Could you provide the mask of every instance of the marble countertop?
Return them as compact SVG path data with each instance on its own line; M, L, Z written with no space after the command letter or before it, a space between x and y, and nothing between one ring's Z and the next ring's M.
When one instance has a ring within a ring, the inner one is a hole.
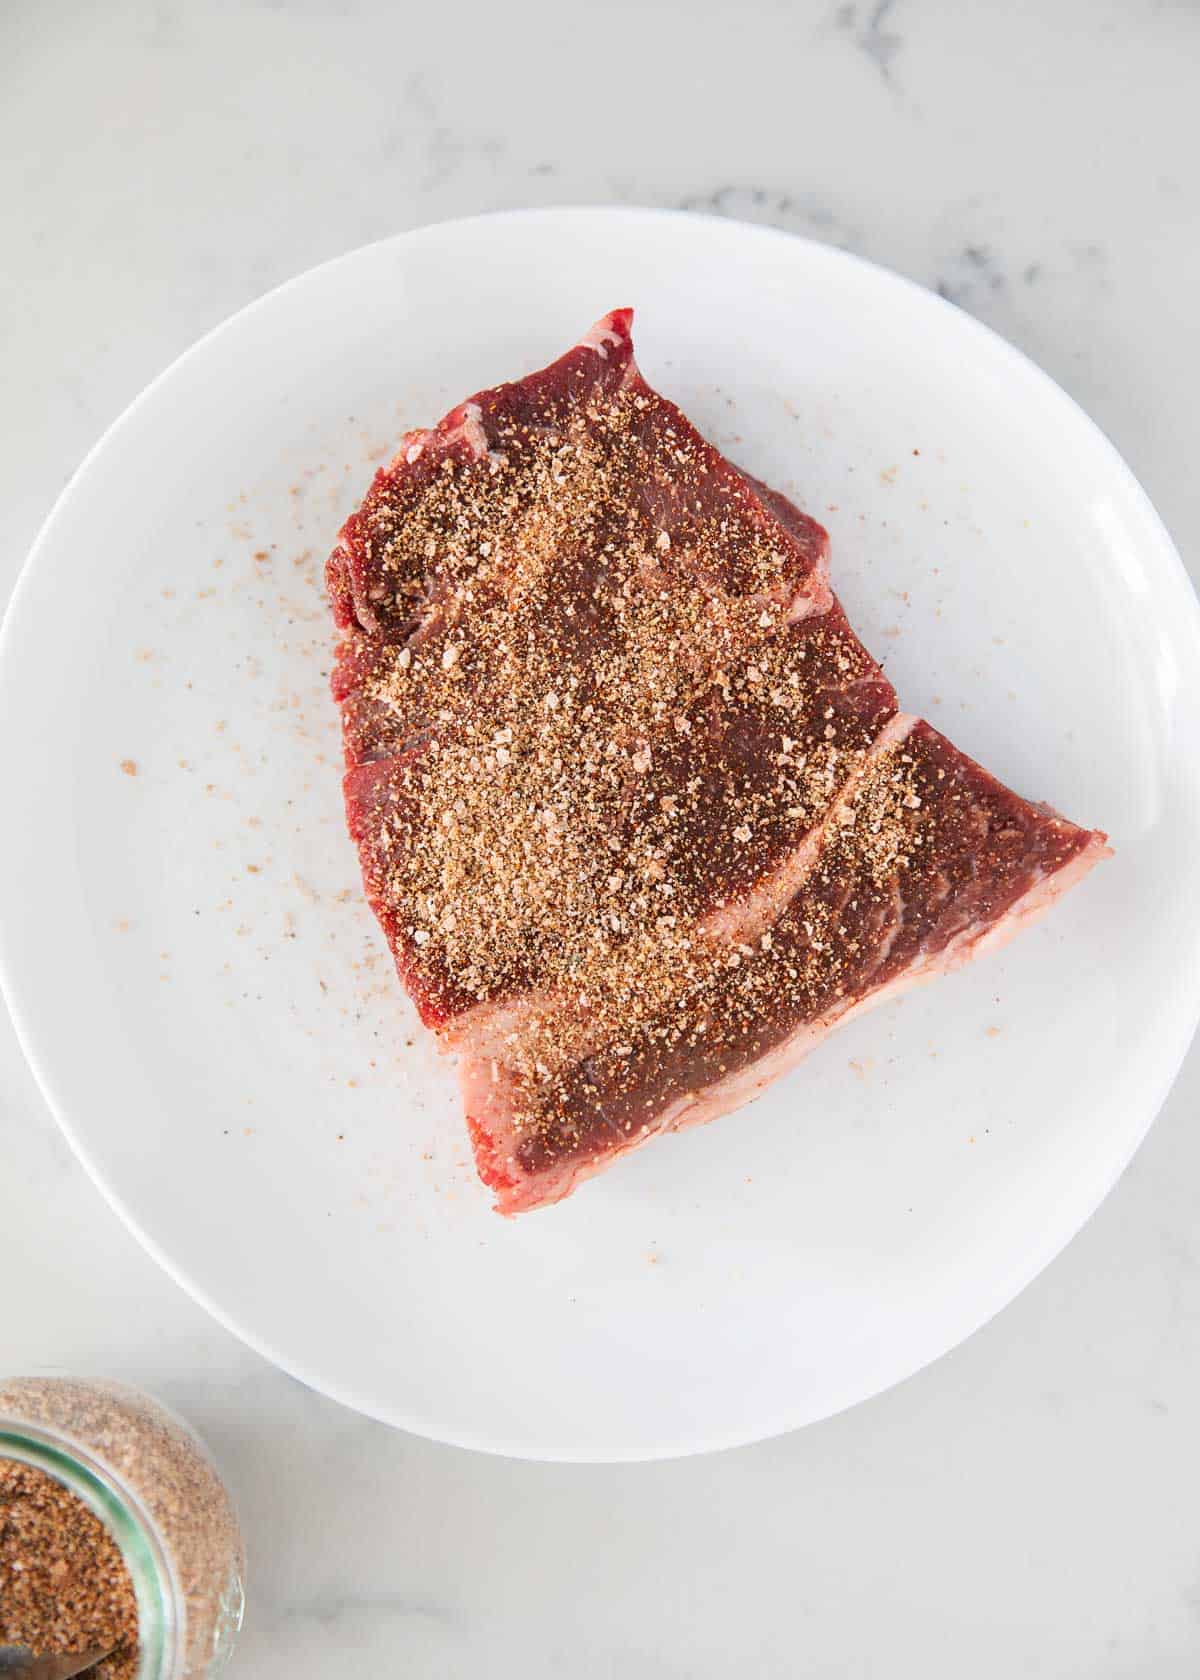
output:
M55 495L96 436L154 374L207 328L276 282L359 243L431 220L502 206L604 201L684 206L773 223L854 249L939 289L1031 353L1099 420L1132 464L1200 577L1200 508L1195 495L1200 219L1195 84L1200 14L1187 0L1079 0L986 7L927 0L815 0L802 4L614 0L603 11L523 0L501 7L392 7L355 1L10 0L0 21L0 155L7 262L0 270L0 600ZM1193 1677L1200 1665L1200 1231L1196 1211L1200 1054L1193 1052L1153 1132L1115 1192L1067 1251L1000 1319L921 1376L855 1411L790 1437L709 1459L619 1469L524 1465L434 1446L356 1417L276 1372L210 1320L135 1246L70 1155L0 1020L0 1273L6 1367L106 1372L160 1391L208 1435L241 1500L252 1558L250 1608L235 1675L560 1676L946 1677Z

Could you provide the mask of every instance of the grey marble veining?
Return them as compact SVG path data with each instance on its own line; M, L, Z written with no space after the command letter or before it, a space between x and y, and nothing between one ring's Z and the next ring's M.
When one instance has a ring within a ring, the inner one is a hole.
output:
M895 12L898 0L874 0L869 4L858 4L853 0L845 0L834 11L834 27L848 36L857 48L875 67L884 83L890 87L896 85L895 62L904 44L904 36L896 26Z
M894 266L980 316L1036 358L1094 414L1142 476L1191 564L1200 553L1194 465L1200 234L1195 81L1200 22L1195 6L1096 0L953 7L936 0L862 0L741 6L620 0L598 12L532 0L501 7L396 8L347 0L185 4L183 0L12 0L0 17L0 162L8 262L1 265L0 599L53 498L96 435L167 361L226 314L293 273L366 240L433 219L525 203L643 202L769 222ZM5 1365L109 1372L160 1390L207 1433L241 1496L252 1553L250 1608L237 1676L378 1674L602 1677L765 1676L1190 1679L1200 1669L1200 1240L1196 1219L1200 1066L1194 1053L1150 1138L1110 1200L1037 1284L970 1343L893 1393L805 1433L705 1461L600 1470L515 1464L435 1447L353 1416L273 1370L215 1325L144 1256L103 1203L52 1126L6 1024L0 1024L0 1241Z

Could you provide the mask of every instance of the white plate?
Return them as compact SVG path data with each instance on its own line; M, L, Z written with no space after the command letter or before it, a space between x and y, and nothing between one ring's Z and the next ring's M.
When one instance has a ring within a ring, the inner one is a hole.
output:
M904 281L836 251L757 228L654 212L587 210L512 214L429 228L353 253L276 291L193 348L131 407L82 467L43 530L8 615L0 665L9 806L0 841L3 974L15 1021L50 1104L100 1187L162 1264L225 1323L296 1376L364 1411L440 1439L519 1455L587 1460L655 1457L745 1442L824 1416L896 1382L959 1341L1014 1296L1066 1242L1114 1183L1165 1096L1197 1017L1200 875L1196 868L1200 710L1198 607L1170 542L1131 475L1099 432L1043 374L967 316ZM341 519L403 427L434 419L470 390L542 365L608 307L633 302L643 370L741 463L798 499L832 530L834 585L905 699L1016 787L1112 834L1117 855L1009 951L847 1028L747 1112L651 1147L558 1207L508 1223L495 1217L470 1168L451 1074L418 1032L361 895L342 819L321 564Z

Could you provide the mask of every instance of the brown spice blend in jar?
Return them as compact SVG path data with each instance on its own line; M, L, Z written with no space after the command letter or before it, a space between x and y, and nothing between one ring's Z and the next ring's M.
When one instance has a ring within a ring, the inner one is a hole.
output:
M116 1543L97 1517L60 1483L38 1468L0 1457L0 1644L26 1645L38 1654L63 1654L98 1649L113 1652L92 1671L100 1680L131 1680L137 1669L137 1610L132 1582Z
M159 1562L134 1569L134 1591L142 1619L129 1668L108 1667L104 1680L124 1680L142 1672L162 1680L210 1680L225 1665L240 1626L243 1604L244 1550L235 1510L212 1458L191 1428L161 1403L132 1388L112 1382L51 1377L0 1379L0 1453L20 1461L22 1441L47 1446L103 1483L136 1532L138 1552ZM130 1570L133 1555L124 1552ZM148 1566L152 1580L142 1580Z

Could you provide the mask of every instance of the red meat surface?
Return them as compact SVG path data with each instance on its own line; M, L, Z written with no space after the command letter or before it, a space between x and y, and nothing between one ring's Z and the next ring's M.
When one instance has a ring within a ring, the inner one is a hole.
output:
M739 471L641 378L633 358L630 310L615 311L550 368L464 401L432 430L409 433L341 533L326 572L340 637L333 686L344 724L346 809L368 896L423 1020L458 1057L477 1169L505 1214L548 1204L658 1133L713 1118L749 1100L854 1012L1000 944L1108 853L1104 838L1010 792L927 724L901 713L892 685L855 636L829 586L827 534L783 497Z

